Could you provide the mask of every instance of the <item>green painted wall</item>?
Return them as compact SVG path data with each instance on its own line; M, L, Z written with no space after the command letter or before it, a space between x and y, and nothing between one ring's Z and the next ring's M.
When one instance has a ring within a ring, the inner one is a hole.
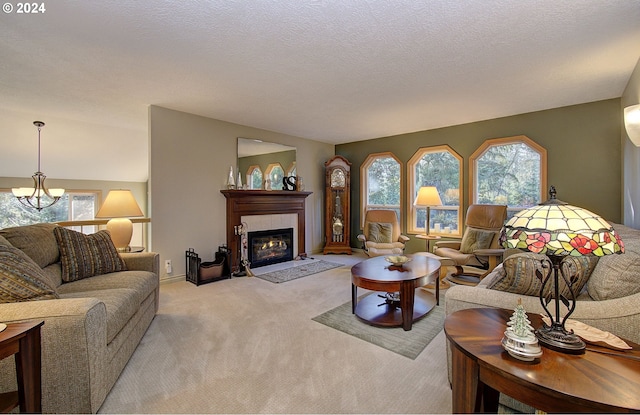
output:
M368 154L391 151L403 162L403 193L406 193L406 164L418 148L447 144L464 158L463 171L463 208L465 212L469 202L469 156L487 139L525 135L547 149L548 161L548 184L556 186L559 199L590 210L614 222L621 222L622 212L621 201L622 171L620 133L622 116L620 98L601 101L437 129L344 144L336 146L336 154L344 156L352 163L351 178L352 190L351 195L352 216L351 228L351 246L360 247L355 237L360 233L360 167ZM423 241L412 238L406 251L413 252L425 249ZM402 224L406 234L406 214ZM403 209L406 213L406 194Z

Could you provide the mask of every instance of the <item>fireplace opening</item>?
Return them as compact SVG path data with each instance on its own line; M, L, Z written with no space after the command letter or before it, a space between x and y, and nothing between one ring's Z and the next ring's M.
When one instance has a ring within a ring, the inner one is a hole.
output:
M247 246L248 258L251 268L255 268L267 265L293 260L293 228L288 228L284 229L268 230L261 231L249 232L247 236Z

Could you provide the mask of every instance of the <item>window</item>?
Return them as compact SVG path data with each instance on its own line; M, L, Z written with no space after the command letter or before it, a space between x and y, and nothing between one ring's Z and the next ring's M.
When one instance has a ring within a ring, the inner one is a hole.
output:
M0 218L0 228L4 228L38 223L42 223L77 220L93 220L99 204L100 196L100 191L67 191L59 201L52 206L39 211L33 208L27 207L20 203L13 195L10 189L2 189L0 192L0 207L2 211ZM96 231L93 226L84 226L82 231L86 233L92 233Z
M547 163L546 150L526 136L517 136L504 138L487 140L471 155L470 164L471 175L470 180L471 202L479 204L499 204L508 206L508 217L521 210L537 204L545 199L547 185L546 181Z
M400 161L391 152L370 154L361 166L361 195L362 205L361 226L364 226L364 212L373 209L388 209L395 210L398 216L399 222L402 223L401 206L401 181L402 169Z
M416 208L413 204L421 186L436 186L444 206L430 209L430 234L446 234L461 235L461 229L462 215L460 207L460 190L462 186L462 157L447 145L439 146L418 149L408 163L409 178L408 183L408 192L409 196L408 203L410 207L410 220L408 226L408 232L415 233L425 233L426 217L426 208Z
M265 183L265 189L278 190L283 190L283 185L282 180L284 176L284 170L280 164L281 163L273 163L268 165L266 171L266 175L269 181L268 187Z
M260 167L256 165L253 165L248 168L247 173L247 184L249 189L263 189L263 175Z
M296 162L294 160L287 170L287 176L297 176Z

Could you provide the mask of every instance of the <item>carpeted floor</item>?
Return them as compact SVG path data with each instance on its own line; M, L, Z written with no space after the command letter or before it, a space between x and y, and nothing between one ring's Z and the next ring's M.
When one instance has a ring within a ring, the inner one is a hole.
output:
M312 318L350 301L350 266L342 266L282 284L275 284L256 278L233 278L198 286L182 281L161 285L160 310L123 372L100 409L100 413L268 413L276 414L345 413L451 413L451 390L447 379L445 337L441 330L415 361L312 320ZM337 263L340 255L321 258ZM345 257L348 265L359 259L354 256Z
M400 327L376 327L360 321L352 312L352 304L350 301L342 305L313 318L313 320L321 323L340 331L389 350L414 360L443 328L444 318L444 312L443 307L435 307L423 318L413 323L411 331L405 331Z

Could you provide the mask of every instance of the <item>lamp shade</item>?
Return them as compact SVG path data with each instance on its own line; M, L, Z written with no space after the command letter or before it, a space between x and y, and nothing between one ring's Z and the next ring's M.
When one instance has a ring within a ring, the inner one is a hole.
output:
M504 248L512 248L525 250L550 256L572 256L591 255L600 256L624 252L624 243L613 227L601 217L585 209L567 204L552 197L548 202L517 212L503 227L500 240Z
M441 206L442 202L436 187L432 186L427 186L419 188L418 194L414 202L414 206L420 207Z
M628 136L634 145L640 147L640 103L635 105L629 106L624 109L624 117L625 127Z
M110 190L104 202L94 217L99 218L112 218L135 217L144 216L132 193L130 190Z

